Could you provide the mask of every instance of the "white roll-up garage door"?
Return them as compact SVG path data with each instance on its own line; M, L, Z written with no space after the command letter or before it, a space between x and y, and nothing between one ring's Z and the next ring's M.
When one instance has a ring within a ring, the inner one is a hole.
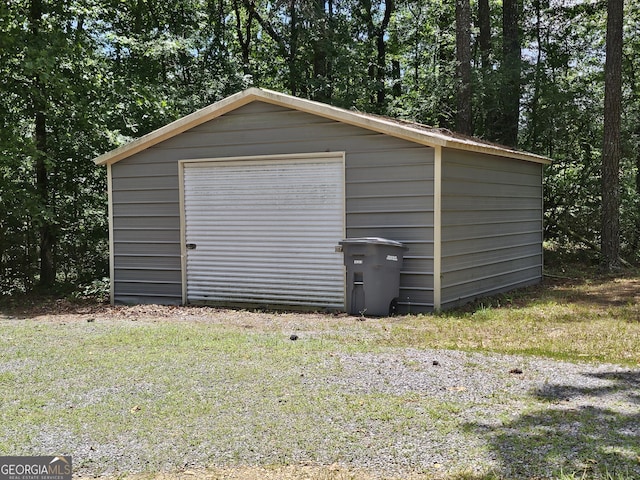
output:
M216 303L302 306L336 308L344 308L344 273L342 255L334 251L344 234L344 154L318 154L314 155L269 157L183 162L184 235L186 259L186 301L192 303L212 302Z

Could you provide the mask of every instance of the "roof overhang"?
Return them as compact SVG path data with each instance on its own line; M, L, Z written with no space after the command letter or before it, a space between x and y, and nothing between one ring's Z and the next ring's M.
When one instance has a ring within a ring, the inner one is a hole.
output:
M399 123L385 118L348 110L317 102L259 88L249 88L206 107L145 135L98 157L93 161L98 165L109 165L133 155L195 127L255 101L259 101L285 107L403 139L412 142L433 147L437 146L501 156L543 164L548 164L552 161L546 157L484 142L470 138L461 138L434 129L430 129L409 123Z

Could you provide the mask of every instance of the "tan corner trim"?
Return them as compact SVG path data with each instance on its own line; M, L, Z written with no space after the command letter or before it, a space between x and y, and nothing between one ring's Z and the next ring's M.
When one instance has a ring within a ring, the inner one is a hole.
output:
M108 219L109 251L109 267L110 289L110 304L115 305L115 272L114 245L113 204L113 193L112 174L111 165L107 165L107 182L108 204Z
M185 161L178 161L179 190L180 227L181 271L182 295L182 304L186 305L188 300L187 297L187 269L186 228L184 192L184 167Z
M332 151L330 152L317 152L305 153L283 154L256 155L246 156L218 157L190 159L184 159L179 161L180 165L199 163L218 163L216 164L228 163L245 162L244 164L248 166L258 164L263 164L271 162L275 160L302 160L312 162L319 159L330 159L345 162L345 151Z
M435 147L434 164L434 240L433 248L434 264L433 270L434 280L434 311L440 311L441 307L441 275L442 271L441 260L441 240L442 234L441 230L442 186L442 146Z

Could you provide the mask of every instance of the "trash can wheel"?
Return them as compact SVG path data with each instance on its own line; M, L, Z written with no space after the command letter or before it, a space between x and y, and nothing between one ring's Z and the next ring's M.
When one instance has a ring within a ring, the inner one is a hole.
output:
M389 309L389 316L395 316L397 312L398 306L398 298L396 297L390 302Z

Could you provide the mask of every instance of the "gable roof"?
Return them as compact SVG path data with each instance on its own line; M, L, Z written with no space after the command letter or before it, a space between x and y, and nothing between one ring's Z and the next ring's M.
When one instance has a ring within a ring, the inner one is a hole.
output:
M430 127L416 123L353 111L264 89L250 88L219 101L145 135L98 157L93 161L98 165L106 165L115 163L197 126L255 101L259 101L293 109L399 138L427 146L437 146L489 154L544 164L552 162L547 157L525 152L473 138L455 134L447 130Z

